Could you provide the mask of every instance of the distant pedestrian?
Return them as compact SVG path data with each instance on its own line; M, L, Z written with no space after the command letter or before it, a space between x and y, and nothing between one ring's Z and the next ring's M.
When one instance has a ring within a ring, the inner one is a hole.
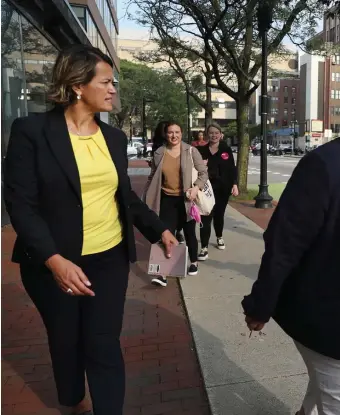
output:
M166 129L169 123L168 121L161 121L156 126L153 138L152 153L152 158L153 158L155 151L160 147L166 144ZM182 232L182 228L176 230L176 237L177 241L181 244L184 244L185 240ZM150 168L152 164L152 160L149 161Z
M202 248L197 259L201 261L208 259L208 249L211 233L211 226L213 222L217 240L217 248L221 250L225 250L225 243L223 238L224 218L230 195L238 196L237 173L232 150L226 143L222 141L222 132L219 124L213 123L207 128L207 135L209 140L207 145L197 148L201 154L203 159L207 164L209 177L215 196L215 206L209 216L202 216L202 222L203 226L200 230L201 244Z
M195 147L205 146L207 143L206 139L205 141L205 136L204 131L200 130L198 133L197 140L191 142L191 145Z
M168 250L177 241L157 216L133 193L127 171L127 137L122 131L99 120L95 114L112 111L116 95L112 59L96 48L83 45L75 45L59 53L53 72L50 99L56 105L52 111L17 119L13 123L5 165L5 203L17 236L12 259L19 264L23 285L41 315L46 328L55 381L60 404L69 407L73 415L122 415L125 389L125 370L119 339L121 330L130 263L137 260L133 228L134 224L152 244L162 239ZM85 398L85 381L87 377L92 405Z
M340 415L340 409L340 263L339 259L340 221L340 137L306 155L298 164L280 199L280 201L264 234L265 248L257 280L254 284L250 295L244 298L243 305L249 330L261 331L271 316L293 340L306 365L309 377L308 389L299 415Z
M199 189L203 189L205 184L208 179L207 169L199 152L194 148L182 141L182 129L180 125L174 122L169 122L166 128L166 144L160 147L155 151L151 171L144 195L147 205L154 210L173 232L177 229L183 229L191 263L188 272L189 275L196 275L198 272L197 260L198 250L198 244L196 236L196 222L192 219L188 213L190 209L191 201L196 199ZM152 280L154 284L166 286L167 282L166 275ZM192 183L192 176L193 166L198 172L198 177L195 183Z

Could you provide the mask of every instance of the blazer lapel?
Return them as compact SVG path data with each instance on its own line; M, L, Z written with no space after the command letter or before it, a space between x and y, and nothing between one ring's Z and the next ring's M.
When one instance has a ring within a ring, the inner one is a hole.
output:
M82 202L81 193L81 189L79 173L70 138L63 110L56 109L47 113L47 121L44 130L45 136L56 158L67 177L80 202Z

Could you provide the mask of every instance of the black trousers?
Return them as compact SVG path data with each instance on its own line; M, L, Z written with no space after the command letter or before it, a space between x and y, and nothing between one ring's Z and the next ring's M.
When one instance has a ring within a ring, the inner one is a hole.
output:
M211 234L211 225L213 221L216 237L222 237L224 225L224 216L231 192L231 189L228 188L225 190L218 188L214 189L215 201L215 205L210 215L208 216L202 216L202 225L203 225L200 229L201 247L208 247Z
M178 230L183 229L186 242L188 248L189 258L192 263L197 262L198 252L198 244L196 234L196 222L193 220L187 221L187 216L185 206L184 196L171 196L167 195L162 192L161 198L160 213L159 215L161 220L165 223L169 230L174 234Z
M125 390L125 372L119 337L121 332L125 298L128 280L129 264L126 250L123 243L107 251L97 254L82 257L79 265L90 280L96 297L85 297L71 296L63 292L57 285L53 277L46 268L34 268L30 266L21 266L21 273L24 286L41 315L47 331L54 376L60 404L67 406L74 406L84 399L85 393L85 372L87 377L95 415L122 415Z

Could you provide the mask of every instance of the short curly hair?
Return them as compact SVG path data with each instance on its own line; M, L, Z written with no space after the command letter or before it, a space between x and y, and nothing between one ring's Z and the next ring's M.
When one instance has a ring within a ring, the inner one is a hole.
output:
M76 95L72 88L75 86L84 85L88 84L93 78L95 75L95 69L98 62L104 62L108 64L113 68L113 63L110 57L105 54L99 49L91 46L83 45L74 45L61 51L58 56L52 72L52 80L49 92L49 100L55 103L66 107L72 104L76 99Z

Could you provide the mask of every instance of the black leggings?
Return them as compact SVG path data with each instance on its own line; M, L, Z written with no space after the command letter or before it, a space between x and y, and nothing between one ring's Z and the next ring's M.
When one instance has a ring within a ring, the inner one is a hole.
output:
M208 247L211 234L211 225L213 220L215 232L217 238L222 237L224 225L224 217L226 209L229 199L231 191L228 189L224 190L214 189L215 201L215 205L210 215L201 217L203 226L200 230L201 246L204 247Z
M193 220L187 221L187 216L185 206L184 196L171 196L167 195L162 192L161 198L160 213L159 217L165 224L171 232L175 234L176 230L183 229L190 260L193 263L197 262L198 250L198 244L196 234L196 222Z

